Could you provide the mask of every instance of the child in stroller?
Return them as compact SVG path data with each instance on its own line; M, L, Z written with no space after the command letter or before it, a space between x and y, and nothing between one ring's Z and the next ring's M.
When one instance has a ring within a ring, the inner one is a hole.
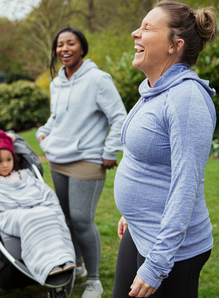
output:
M32 275L40 284L44 285L49 275L57 274L64 271L71 270L75 267L75 254L69 230L66 225L64 216L54 191L43 182L36 178L29 169L17 170L16 156L14 151L12 138L3 131L0 131L0 230L9 235L15 236L21 238L21 243L22 259Z

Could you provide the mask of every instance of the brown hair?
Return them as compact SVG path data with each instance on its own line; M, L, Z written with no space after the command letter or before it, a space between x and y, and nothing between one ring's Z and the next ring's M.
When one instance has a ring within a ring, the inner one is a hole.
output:
M163 9L168 15L168 19L167 24L170 29L170 33L169 38L171 42L175 45L175 40L180 38L184 40L184 45L183 52L181 58L181 63L187 63L191 66L195 64L197 60L199 54L204 48L207 42L211 42L216 38L217 32L217 25L216 18L213 7L209 7L192 11L189 5L171 0L165 0L157 3L154 7L159 7Z
M14 165L13 170L19 170L20 168L19 159L20 161L20 159L17 154L15 154L13 155L14 161Z

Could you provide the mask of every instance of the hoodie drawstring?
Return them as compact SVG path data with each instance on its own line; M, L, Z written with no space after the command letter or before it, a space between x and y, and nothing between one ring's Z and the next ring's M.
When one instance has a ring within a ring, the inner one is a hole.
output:
M66 111L68 111L69 102L70 100L71 90L73 86L75 78L74 74L73 77L73 78L71 82L69 93L67 101Z

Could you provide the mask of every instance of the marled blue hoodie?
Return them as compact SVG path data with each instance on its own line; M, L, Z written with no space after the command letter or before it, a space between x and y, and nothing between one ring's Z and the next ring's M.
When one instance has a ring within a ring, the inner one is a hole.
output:
M48 135L40 144L49 161L60 164L83 160L99 163L102 163L102 157L110 160L114 160L118 151L123 149L120 142L121 128L126 116L126 111L119 94L114 85L110 75L102 71L89 59L83 61L82 65L72 76L69 81L66 76L64 66L59 70L58 77L53 80L50 85L51 99L51 115L46 124L38 129L36 134L37 140L42 133ZM110 131L108 135L109 127Z
M175 64L150 88L147 78L140 86L139 90L142 97L130 112L124 124L122 134L122 141L125 145L123 158L118 168L114 184L116 204L121 213L127 220L130 232L139 252L146 260L137 272L138 276L154 288L158 288L162 280L161 275L167 277L175 262L187 259L210 250L213 246L212 229L204 196L204 173L211 146L212 137L216 122L215 109L212 101L215 91L209 88L208 81L202 80L186 64Z

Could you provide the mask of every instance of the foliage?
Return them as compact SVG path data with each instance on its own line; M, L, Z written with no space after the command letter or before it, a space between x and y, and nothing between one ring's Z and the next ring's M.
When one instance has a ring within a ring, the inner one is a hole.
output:
M1 129L6 130L12 129L15 131L19 131L23 129L27 129L40 124L38 123L45 123L49 115L49 99L48 94L37 86L33 82L25 81L20 80L9 85L4 83L0 85L0 125Z
M49 70L47 70L38 77L35 82L37 86L38 86L48 93L48 95L50 91L49 87L51 80L50 74Z
M32 10L24 20L10 21L4 18L0 18L0 29L1 33L0 40L0 71L8 72L26 70L34 78L36 78L47 70L50 60L52 42L55 35L58 30L68 25L77 28L86 34L88 39L90 48L89 55L100 68L107 71L105 58L108 54L114 62L121 56L123 52L129 52L133 46L132 39L130 33L140 26L142 19L153 6L156 0L89 0L41 0L37 6L31 1L17 0L16 5L12 5L13 0L3 0L5 9L14 7L17 13L26 6L32 6ZM205 6L218 4L219 0L202 0L197 2L197 0L184 0L195 8L199 5Z
M26 73L22 71L18 72L17 70L17 72L13 71L14 72L8 72L5 76L5 83L8 84L9 84L16 81L20 80L24 80L33 81L33 80L28 73Z
M219 141L218 139L214 139L212 142L212 146L210 154L211 155L214 157L217 157L215 158L219 157Z
M8 20L5 18L0 18L0 33L1 31L0 38L0 71L2 71L6 73L10 71L18 71L20 70L22 66L22 62L15 58L20 49L20 36L16 34L16 30L18 25L18 22L12 22Z
M124 52L121 57L120 59L115 62L113 62L111 58L107 55L107 64L109 71L112 76L114 80L114 82L121 96L125 106L128 112L131 109L140 97L140 95L138 91L138 88L141 82L145 79L145 75L140 71L132 66L132 61L134 57L134 54L129 52L130 53Z
M216 109L217 117L219 120L219 37L217 36L216 42L207 44L206 48L200 53L198 61L194 69L201 78L205 79L210 81L210 86L216 90L216 95L213 99Z
M219 127L216 127L215 131L214 132L212 144L210 154L211 157L218 158L219 156Z
M5 76L4 72L0 72L0 84L4 82L5 80Z
M129 32L124 33L123 35L117 34L117 31L115 29L109 30L100 29L99 31L92 34L88 32L85 32L85 35L88 41L89 45L89 50L88 55L84 58L90 58L97 64L99 68L107 72L110 72L109 66L106 60L106 56L110 57L112 61L120 60L123 52L127 52L131 51L134 47L134 41Z
M6 72L23 69L31 73L34 78L38 77L42 73L48 68L50 62L50 58L53 39L57 31L68 25L77 28L86 34L90 35L95 34L90 39L91 44L97 45L99 43L104 51L96 52L97 62L100 67L105 63L105 56L110 53L117 52L121 53L128 50L124 48L127 44L126 39L130 40L130 32L139 26L143 17L152 6L153 0L104 0L41 0L38 6L33 8L32 12L28 14L24 20L14 21L10 21L6 19L0 23L1 34L0 38L2 50L0 52L0 70ZM17 0L15 7L16 10L24 6L29 1ZM5 2L5 7L9 7L13 0L1 0ZM116 55L112 55L113 60Z

